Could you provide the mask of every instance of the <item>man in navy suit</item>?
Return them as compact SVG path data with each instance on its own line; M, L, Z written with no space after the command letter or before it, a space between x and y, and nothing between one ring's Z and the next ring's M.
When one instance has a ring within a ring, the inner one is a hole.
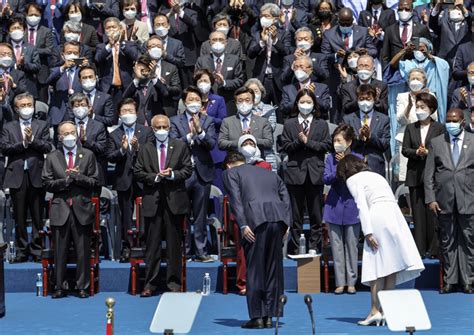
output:
M119 0L99 0L95 1L83 0L79 0L81 4L81 7L85 10L84 21L86 23L93 26L96 30L100 38L105 34L104 27L105 29L105 22L102 26L102 22L106 19L110 17L120 17L120 7Z
M154 31L157 36L162 40L163 44L163 58L164 60L173 64L179 68L182 68L185 64L192 65L189 60L186 59L185 54L183 43L179 40L168 36L170 27L169 20L167 16L163 14L159 14L153 19L154 25Z
M474 104L474 61L467 66L467 74L468 84L456 89L453 94L451 103L450 108L458 108L462 110L470 116L470 112Z
M186 107L186 112L171 118L171 122L170 137L179 139L188 145L191 153L194 168L191 177L186 180L186 186L192 206L194 230L195 260L202 262L212 262L212 258L206 253L207 235L207 214L211 185L214 178L214 164L212 159L211 152L217 141L217 135L215 129L215 124L213 118L201 112L202 106L201 93L197 87L190 86L183 93L183 101ZM191 247L190 243L188 243L188 253Z
M377 97L376 89L370 85L362 84L357 89L357 101L359 110L343 117L343 123L350 125L355 131L358 136L353 145L353 151L364 156L367 163L371 171L378 173L385 177L385 162L384 153L390 146L390 126L388 116L374 110L374 107Z
M288 0L286 1L281 1L280 6L281 11L280 20L280 25L283 29L291 34L291 38L294 39L296 31L301 28L307 26L309 20L308 17L308 13L301 9L296 7L297 0Z
M471 40L465 43L461 44L458 48L455 58L453 66L453 79L458 81L462 81L463 84L467 84L467 75L466 71L467 67L470 63L474 62L474 52L471 51L474 50L474 19L471 22Z
M242 328L251 328L255 329L272 328L272 317L281 316L281 310L279 310L279 298L283 291L284 286L282 245L283 237L291 225L291 209L289 195L284 183L275 173L249 164L245 164L245 157L239 153L229 153L224 162L227 169L223 175L225 189L229 197L231 208L241 232L247 267L247 303L250 320L242 325Z
M121 101L118 107L119 117L123 124L110 133L108 141L107 158L109 162L115 163L115 177L113 181L113 189L117 190L119 206L121 211L122 227L122 253L120 262L128 262L132 241L132 237L127 234L128 230L132 228L134 202L137 197L142 196L143 184L133 180L133 169L136 159L138 151L143 144L154 141L154 135L150 128L137 123L137 102L129 97Z
M7 123L2 130L1 139L1 149L8 160L3 187L9 188L13 206L13 211L16 227L15 232L17 253L15 261L20 262L25 262L30 254L36 261L40 259L42 245L39 233L43 227L42 216L42 206L44 198L44 192L42 188L41 175L45 155L53 149L49 137L49 127L45 121L33 119L34 111L34 97L28 93L23 93L16 96L13 102L15 110L18 115L18 120ZM30 244L27 231L27 213L29 209L32 222L32 236Z
M60 33L62 29L64 21L63 13L62 9L67 5L70 0L56 1L52 0L36 0L35 2L42 7L43 11L43 15L42 16L43 20L42 24L46 26L51 29L54 35L54 41L55 45L60 45ZM53 1L55 2L53 6Z
M296 97L300 89L306 88L311 90L315 94L321 115L326 119L331 105L331 98L329 94L328 86L324 84L315 82L314 77L312 77L313 70L313 66L311 58L307 56L298 57L293 63L292 68L297 80L292 84L284 86L282 90L282 97L279 110L280 116L283 119L290 117L290 113L294 106Z

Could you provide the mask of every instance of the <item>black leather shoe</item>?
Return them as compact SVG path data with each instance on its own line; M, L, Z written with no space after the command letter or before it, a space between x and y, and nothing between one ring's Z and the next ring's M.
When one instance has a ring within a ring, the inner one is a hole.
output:
M468 294L473 294L474 290L473 292L473 289L471 285L463 285L463 289L462 287L463 293Z
M66 291L60 290L56 290L52 295L52 299L58 299L67 297L67 295Z
M456 292L456 288L455 285L451 284L446 284L440 292L442 294L447 294Z
M262 329L264 328L264 324L262 319L260 318L254 318L245 323L241 325L242 328L251 329Z
M271 317L264 317L263 319L264 327L267 328L273 328L273 324L272 319Z
M85 290L79 290L78 295L79 298L84 299L89 297L89 293Z
M144 298L151 297L153 295L153 291L149 289L145 289L141 292L140 297Z

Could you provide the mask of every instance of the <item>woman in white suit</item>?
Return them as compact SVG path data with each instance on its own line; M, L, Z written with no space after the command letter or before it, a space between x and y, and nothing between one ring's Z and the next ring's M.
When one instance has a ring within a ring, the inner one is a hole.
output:
M338 162L337 175L340 179L346 181L347 186L357 205L362 229L365 237L365 241L363 253L361 283L371 286L371 310L366 319L358 322L359 325L367 326L374 323L378 325L385 322L377 295L380 290L392 290L397 285L411 280L419 276L424 267L408 225L401 211L390 187L385 178L376 173L369 171L367 165L360 159L353 155L348 155Z
M140 2L136 0L121 0L120 3L124 20L121 21L125 29L125 40L130 41L138 41L140 45L147 41L149 37L149 30L147 24L137 19L137 14L141 13Z

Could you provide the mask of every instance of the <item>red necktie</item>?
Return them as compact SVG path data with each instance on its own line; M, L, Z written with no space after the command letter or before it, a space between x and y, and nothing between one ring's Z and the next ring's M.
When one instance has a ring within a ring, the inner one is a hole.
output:
M403 23L403 27L402 34L401 38L403 46L405 46L407 42L408 36L408 23Z
M165 170L166 158L166 148L165 144L162 143L160 146L160 171L161 171Z
M29 44L34 45L36 44L33 42L35 42L34 38L35 30L34 28L30 28L29 31Z
M344 40L344 46L346 50L349 49L349 34L346 34Z

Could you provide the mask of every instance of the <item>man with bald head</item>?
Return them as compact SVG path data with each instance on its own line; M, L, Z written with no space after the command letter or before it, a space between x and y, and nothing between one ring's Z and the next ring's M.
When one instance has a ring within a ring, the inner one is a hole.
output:
M438 217L440 232L440 247L444 260L444 275L445 285L441 293L451 293L456 291L456 286L465 293L472 294L474 253L474 135L464 130L465 123L462 109L455 108L449 110L446 117L446 133L432 139L429 146L424 177L425 197L425 202Z
M170 121L166 115L155 115L150 122L155 137L154 141L144 144L139 150L134 169L134 177L137 182L143 183L142 212L145 219L146 249L146 271L145 284L141 297L151 297L158 288L162 241L166 241L167 249L167 285L169 290L173 292L179 292L181 285L181 268L180 257L182 253L181 241L182 233L181 221L189 208L189 201L185 185L186 179L192 175L192 166L190 152L185 142L169 137Z

